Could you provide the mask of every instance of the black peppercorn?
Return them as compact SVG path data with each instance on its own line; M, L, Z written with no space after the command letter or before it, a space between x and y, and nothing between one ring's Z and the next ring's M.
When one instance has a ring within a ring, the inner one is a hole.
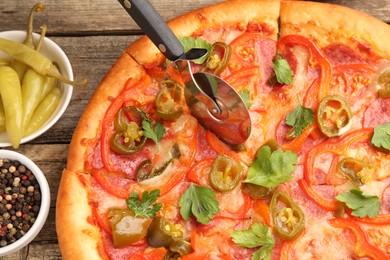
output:
M39 213L41 200L41 193L39 184L32 172L23 165L20 162L6 159L0 159L0 247L6 246L16 241L25 235L34 223Z

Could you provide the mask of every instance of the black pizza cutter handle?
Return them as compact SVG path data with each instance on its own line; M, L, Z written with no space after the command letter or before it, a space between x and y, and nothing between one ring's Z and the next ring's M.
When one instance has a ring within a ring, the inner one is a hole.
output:
M180 42L162 18L149 1L145 0L118 0L123 7L138 25L144 32L152 41L164 55L168 60L175 61L182 57L184 53L184 48Z

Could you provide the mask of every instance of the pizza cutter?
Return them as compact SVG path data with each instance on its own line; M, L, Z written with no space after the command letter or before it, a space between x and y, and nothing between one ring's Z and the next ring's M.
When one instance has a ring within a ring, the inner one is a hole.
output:
M231 144L241 144L247 140L251 131L251 119L246 105L238 93L225 81L213 74L202 72L194 72L194 68L191 65L191 60L195 60L200 58L207 54L207 49L194 48L185 52L183 46L148 0L118 0L124 8L163 54L168 59L173 63L167 68L166 77L170 78L172 74L176 72L180 73L185 85L185 98L188 106L192 114L205 128L209 129L225 142Z

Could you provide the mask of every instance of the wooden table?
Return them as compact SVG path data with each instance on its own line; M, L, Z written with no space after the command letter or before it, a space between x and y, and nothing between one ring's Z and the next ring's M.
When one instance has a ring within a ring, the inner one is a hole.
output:
M89 82L85 88L75 88L70 105L61 119L47 132L35 140L21 146L18 151L30 157L42 170L46 174L51 190L51 208L47 222L40 233L31 244L20 251L0 259L61 259L55 228L55 210L57 193L62 171L66 165L68 148L73 132L84 109L94 91L105 74L127 46L142 35L139 28L122 8L118 2L113 0L69 0L65 1L45 0L46 11L35 16L35 26L37 30L41 24L46 23L48 27L47 36L60 45L67 54L73 67L75 78L80 79L88 78ZM1 0L0 5L0 31L13 30L25 30L29 9L37 2L29 0ZM221 1L213 0L150 0L159 13L167 20L194 9ZM351 7L363 11L390 24L390 0L329 0L319 2L328 2Z

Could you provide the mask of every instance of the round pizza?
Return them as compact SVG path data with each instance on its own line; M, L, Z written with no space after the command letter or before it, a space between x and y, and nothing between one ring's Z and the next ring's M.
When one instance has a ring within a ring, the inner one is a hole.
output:
M126 49L101 82L82 115L70 145L67 166L63 173L58 195L56 221L59 244L64 259L332 259L390 259L390 26L372 17L344 7L321 3L286 1L233 0L198 9L167 23L179 39L186 51L194 47L207 49L207 56L191 61L193 71L205 71L221 77L235 89L249 110L252 132L243 144L229 144L203 125L192 115L184 97L186 87L180 74L166 78L166 70L171 64L145 35Z

